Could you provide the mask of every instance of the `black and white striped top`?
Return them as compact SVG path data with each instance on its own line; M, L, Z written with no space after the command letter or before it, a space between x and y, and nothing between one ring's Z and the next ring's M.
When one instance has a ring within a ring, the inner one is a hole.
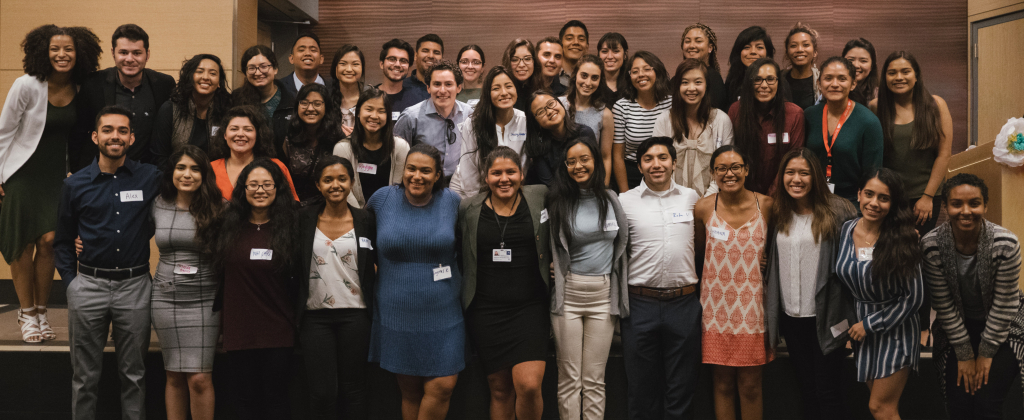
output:
M657 104L654 108L649 110L642 107L637 101L623 98L616 101L612 108L612 112L614 120L614 144L625 144L625 160L636 161L635 153L640 143L653 135L655 124L658 117L663 111L671 108L672 97L668 96Z

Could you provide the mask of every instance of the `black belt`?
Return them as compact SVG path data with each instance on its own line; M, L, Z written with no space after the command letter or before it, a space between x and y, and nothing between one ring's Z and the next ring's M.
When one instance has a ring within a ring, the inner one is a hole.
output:
M79 264L79 273L99 278L116 281L124 280L139 276L143 274L149 273L150 269L148 263L139 266L130 268L118 269L109 269L89 267L83 264Z

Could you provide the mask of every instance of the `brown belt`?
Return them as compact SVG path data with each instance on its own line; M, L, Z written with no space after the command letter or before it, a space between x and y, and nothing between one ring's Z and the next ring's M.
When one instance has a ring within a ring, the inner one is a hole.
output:
M690 294L698 290L696 285L689 285L685 287L664 289L656 288L651 288L640 286L628 286L629 293L643 296L652 297L661 300L667 300Z

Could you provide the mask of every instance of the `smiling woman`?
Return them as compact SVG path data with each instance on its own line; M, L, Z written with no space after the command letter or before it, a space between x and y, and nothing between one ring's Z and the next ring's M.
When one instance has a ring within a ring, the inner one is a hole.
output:
M298 197L294 190L290 173L284 163L273 158L272 139L272 132L261 110L253 106L235 106L228 111L221 123L224 141L215 143L211 155L216 158L211 165L217 177L217 185L226 200L230 200L244 167L258 158L269 158L273 163L277 164L285 175L286 181L292 186L289 190L297 201Z
M330 105L330 91L324 86L313 82L302 87L297 93L295 112L292 116L287 139L284 145L284 161L290 169L290 173L302 206L306 206L322 198L316 187L313 171L320 159L332 153L336 144L342 137L340 126L341 117L338 108Z
M169 155L180 150L186 145L195 145L208 154L212 149L211 139L215 139L221 128L219 124L231 103L231 98L226 85L226 75L220 60L217 56L209 54L198 54L183 63L179 76L179 82L171 94L170 99L161 106L156 118L150 148L158 166L164 165Z

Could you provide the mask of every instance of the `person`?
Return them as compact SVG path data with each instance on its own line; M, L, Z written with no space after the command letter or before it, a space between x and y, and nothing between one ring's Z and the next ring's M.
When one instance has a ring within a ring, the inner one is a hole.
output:
M444 50L443 42L439 36L435 34L428 34L419 38L416 43L415 52L415 63L416 67L409 76L403 82L403 90L408 89L421 101L428 99L429 95L429 83L427 75L430 69L442 59Z
M685 59L677 68L671 82L671 90L674 94L671 108L662 112L657 118L653 132L654 137L668 137L673 139L672 148L678 159L673 159L675 166L672 174L674 182L683 187L693 189L701 197L718 191L710 167L710 155L719 147L733 144L733 125L727 114L712 105L713 100L710 93L711 84L708 79L714 77L710 68L703 61L695 59Z
M231 389L232 411L238 419L280 419L289 417L290 358L295 342L295 297L299 285L290 271L296 264L296 203L287 198L293 193L284 173L277 163L265 158L258 158L245 166L238 175L240 180L232 191L232 197L218 225L213 245L214 266L221 283L215 308L221 311L223 346L228 362L227 381Z
M459 227L463 234L462 247L463 267L462 300L467 331L483 365L490 390L490 410L492 419L540 420L543 410L541 387L545 371L550 333L550 320L548 316L551 257L548 226L544 204L545 186L523 186L522 160L514 150L505 146L498 146L489 152L482 166L488 191L461 202L459 212Z
M441 153L428 144L420 143L411 148L405 162L402 184L380 188L368 201L366 207L374 214L377 228L378 282L372 322L369 361L396 375L402 398L401 411L403 420L440 420L446 417L452 393L459 374L465 367L465 327L460 296L462 285L461 269L456 259L458 209L460 201L458 195L442 187L443 167Z
M740 32L735 41L729 56L729 62L730 68L725 80L727 91L727 101L730 105L740 99L741 92L745 79L747 68L760 58L774 58L775 48L768 33L762 26L751 26ZM781 73L776 74L778 78Z
M620 202L626 217L629 236L628 283L630 316L621 320L623 355L626 369L629 417L633 419L688 419L694 417L694 402L701 359L701 306L697 292L699 278L696 271L694 239L694 204L701 198L695 190L674 183L673 173L677 158L673 139L666 137L652 137L639 144L637 152L644 180L641 185L620 195Z
M559 75L563 70L562 64L563 58L563 49L560 39L553 37L547 37L538 42L537 47L537 57L539 61L541 72L541 86L545 87L550 90L557 97L562 96L566 90L566 84L561 83Z
M217 56L209 54L198 54L183 63L179 76L179 82L172 93L170 99L161 106L156 118L151 147L151 153L156 164L162 166L166 164L170 155L178 151L186 145L194 145L206 152L211 150L212 140L217 138L221 128L218 124L231 105L231 98L226 86L226 75L220 60Z
M821 99L821 95L818 83L820 72L815 65L815 60L817 56L818 40L818 33L808 25L798 22L791 29L785 41L786 51L786 60L790 63L790 67L783 72L782 77L789 84L793 102L804 110L815 104Z
M559 81L562 86L569 86L572 72L580 58L588 53L589 49L589 33L585 24L578 20L570 20L560 29L558 38L561 42L563 53L562 67L559 77Z
M312 181L323 196L322 203L301 209L297 221L299 251L295 275L298 280L295 304L296 323L309 392L309 412L312 419L337 419L341 411L346 419L365 420L369 419L368 390L369 366L367 362L376 279L375 260L376 229L373 215L347 202L355 176L353 165L346 158L327 155L317 163ZM339 390L342 395L342 410L338 409Z
M284 83L275 78L278 71L278 64L277 57L271 48L264 45L256 45L245 50L241 58L240 67L245 70L245 78L241 86L232 92L232 102L233 106L248 105L257 106L262 110L273 133L272 146L276 156L283 156L283 145L289 129L289 119L294 111L294 104L295 98L283 88Z
M529 99L534 90L542 86L540 65L534 45L529 40L518 38L509 43L503 55L502 65L512 73L518 98L514 108L527 113L529 107Z
M949 215L949 223L944 223L923 237L921 243L923 254L922 270L936 315L933 359L938 370L939 384L944 396L949 417L955 419L982 418L1003 419L1003 404L1012 382L1020 375L1022 332L1022 317L1021 295L1018 285L1021 258L1018 237L1004 227L987 220L988 186L974 174L960 173L945 182L944 204Z
M609 32L601 37L598 44L599 57L603 63L602 69L603 73L602 79L604 84L609 90L617 95L619 94L619 88L629 84L629 74L628 69L623 69L624 64L629 55L628 48L628 44L624 36L616 32Z
M316 83L311 83L300 88L296 97L295 111L290 120L289 132L285 142L283 160L286 165L301 206L305 207L320 200L323 196L317 186L315 169L322 158L332 154L335 146L343 136L341 130L342 117L337 107L331 105L331 90L324 86Z
M611 158L614 140L614 118L608 105L615 94L609 90L604 81L605 76L600 58L594 55L588 54L579 59L570 79L570 85L565 96L559 98L563 106L574 121L586 126L594 132L596 138L600 140L602 160L605 167L605 186L611 185L612 173L612 162Z
M788 95L788 86L779 75L781 74L778 64L769 57L757 60L748 66L741 92L740 100L730 106L728 118L734 123L734 144L748 157L755 157L748 164L748 170L752 175L746 179L748 189L763 194L768 194L774 183L781 157L791 150L805 146L805 129L804 111L797 105L785 99Z
M124 24L116 28L111 39L111 54L116 66L93 72L85 80L78 83L81 100L76 103L77 125L68 148L69 169L73 173L89 165L97 156L91 137L95 127L95 119L99 111L106 106L117 104L134 112L133 131L136 136L135 147L130 148L129 159L144 163L151 163L150 146L154 120L161 105L169 99L175 87L174 77L145 67L149 58L149 37L145 30L134 24Z
M855 69L849 61L841 57L831 57L823 63L819 83L823 96L823 102L805 110L807 137L807 147L815 153L823 165L830 190L856 204L858 181L868 173L883 166L884 135L879 120L869 109L849 99L849 92L853 89Z
M207 245L215 237L214 226L223 208L222 201L208 157L201 148L187 143L169 157L160 178L159 195L152 203L152 218L155 228L155 241L161 255L153 280L151 300L151 320L160 343L166 377L165 404L168 419L185 420L190 412L193 419L213 420L215 396L212 375L215 351L220 333L221 317L212 310L219 283L214 273Z
M627 220L615 193L603 186L603 165L598 164L599 146L592 140L579 138L569 141L561 155L566 169L558 171L544 200L549 218L554 284L550 307L551 321L554 334L558 372L558 407L561 420L595 420L604 418L605 402L605 371L616 322L629 316L629 302L627 290Z
M856 85L851 94L851 98L862 105L866 106L877 97L879 80L875 49L869 41L863 38L858 38L849 41L844 47L842 56L851 62L854 66L856 70Z
M916 314L925 294L921 271L922 252L914 226L911 208L899 175L889 169L881 168L868 173L856 192L862 217L848 221L843 225L836 264L836 273L855 298L857 322L849 327L848 332L852 340L858 382L866 382L870 393L868 406L874 419L899 419L898 402L911 370L917 371L920 357L920 323ZM873 259L876 250L879 258Z
M215 159L210 163L216 178L216 184L225 200L230 200L242 170L257 158L267 158L276 163L285 175L285 181L291 186L288 191L298 202L298 196L294 191L291 174L284 163L274 157L272 145L272 132L261 109L251 106L236 106L229 109L221 123L224 142L216 141L212 147L211 158Z
M629 71L631 83L625 86L622 97L615 102L612 108L614 120L613 170L618 191L624 192L639 185L642 178L637 164L636 147L644 140L651 137L658 115L672 106L672 93L666 68L658 57L648 51L639 51L632 55L626 67Z
M484 53L480 46L473 44L469 44L460 49L456 60L462 72L464 79L463 87L456 99L474 107L480 99L483 86L483 70L486 63Z
M54 232L58 225L58 204L69 161L67 153L76 121L76 90L97 67L102 50L95 34L83 27L59 27L55 25L43 25L29 32L22 43L24 75L14 80L0 114L0 252L11 269L11 275L19 303L17 319L24 343L36 343L56 339L56 334L48 321L47 306L53 281L54 259Z
M705 79L706 91L711 101L710 106L727 113L730 103L726 87L722 77L719 63L717 57L717 37L714 31L706 25L701 23L695 23L684 29L681 44L684 59L696 59L702 61L708 68L707 75Z
M430 68L426 80L429 85L430 100L422 102L403 111L395 125L394 135L409 141L413 145L420 143L427 143L440 151L445 175L440 181L442 186L447 187L459 161L463 138L462 133L455 128L469 118L473 110L471 106L456 100L463 78L458 66L446 60L437 63Z
M319 37L314 33L307 30L299 33L294 42L289 53L288 60L294 67L294 72L282 78L282 88L293 96L297 95L299 89L308 84L315 83L325 86L325 81L318 73L319 66L323 64L324 58L322 54Z
M341 114L340 127L346 137L351 135L356 117L355 112L355 106L364 88L364 67L365 59L362 52L357 46L350 44L345 44L336 51L331 63L332 75L332 83L330 99L333 106L339 108Z
M495 66L488 73L483 82L489 89L486 95L481 95L480 100L469 119L461 123L458 127L463 139L458 166L451 182L451 190L464 199L477 195L485 185L482 181L485 176L484 163L492 151L499 146L507 146L518 154L522 152L527 139L527 118L523 112L514 108L518 96L512 74L504 66ZM526 163L524 159L520 166Z
M145 365L144 360L150 344L150 312L151 280L149 264L150 240L154 233L150 207L159 192L160 174L156 167L126 158L133 141L132 110L118 105L103 107L97 114L93 138L100 154L92 164L64 179L58 209L58 219L53 245L56 270L67 286L68 310L68 330L72 370L71 395L71 419L95 419L105 346L112 327L117 367L121 381L121 411L123 419L144 419L146 394ZM80 255L75 252L75 238L81 238L83 249Z
M856 323L852 296L835 276L835 256L838 251L838 237L842 224L856 216L856 210L850 202L829 192L819 162L813 153L805 148L789 150L782 158L773 194L774 207L769 238L775 238L769 250L764 297L766 328L769 347L775 349L783 336L799 383L801 417L806 420L826 418L846 419L850 417L845 401L845 359L849 352L846 348L849 338L845 328L839 328L839 334L832 334L832 326Z
M550 185L556 178L564 159L565 147L576 139L582 139L598 145L595 133L585 125L577 124L558 99L547 89L539 89L531 95L529 115L527 113L527 139L524 147L525 153L531 162L527 172L526 183L530 185L539 184ZM595 160L600 157L600 152L594 155Z
M383 44L380 56L380 67L384 76L384 81L376 87L388 94L388 99L393 109L392 121L396 121L400 113L410 106L418 103L430 96L423 95L418 91L404 89L404 81L407 77L410 61L414 55L412 46L403 40L395 38Z
M342 157L350 161L355 169L351 191L348 195L348 203L358 208L363 208L367 199L381 188L401 183L404 171L404 163L410 148L408 141L394 135L394 123L390 97L382 90L371 88L362 92L356 107L358 114L352 136L334 145L334 155Z
M769 197L747 189L744 180L750 175L748 159L736 146L729 145L718 148L711 157L712 167L720 191L698 201L694 208L695 237L704 259L700 300L702 308L702 362L712 365L713 396L715 416L719 420L735 418L735 396L739 395L740 414L743 419L761 419L763 410L762 379L763 366L774 359L773 349L766 347L763 293L763 271L768 230L767 221L772 219L773 200ZM743 255L743 259L733 260L728 255Z

